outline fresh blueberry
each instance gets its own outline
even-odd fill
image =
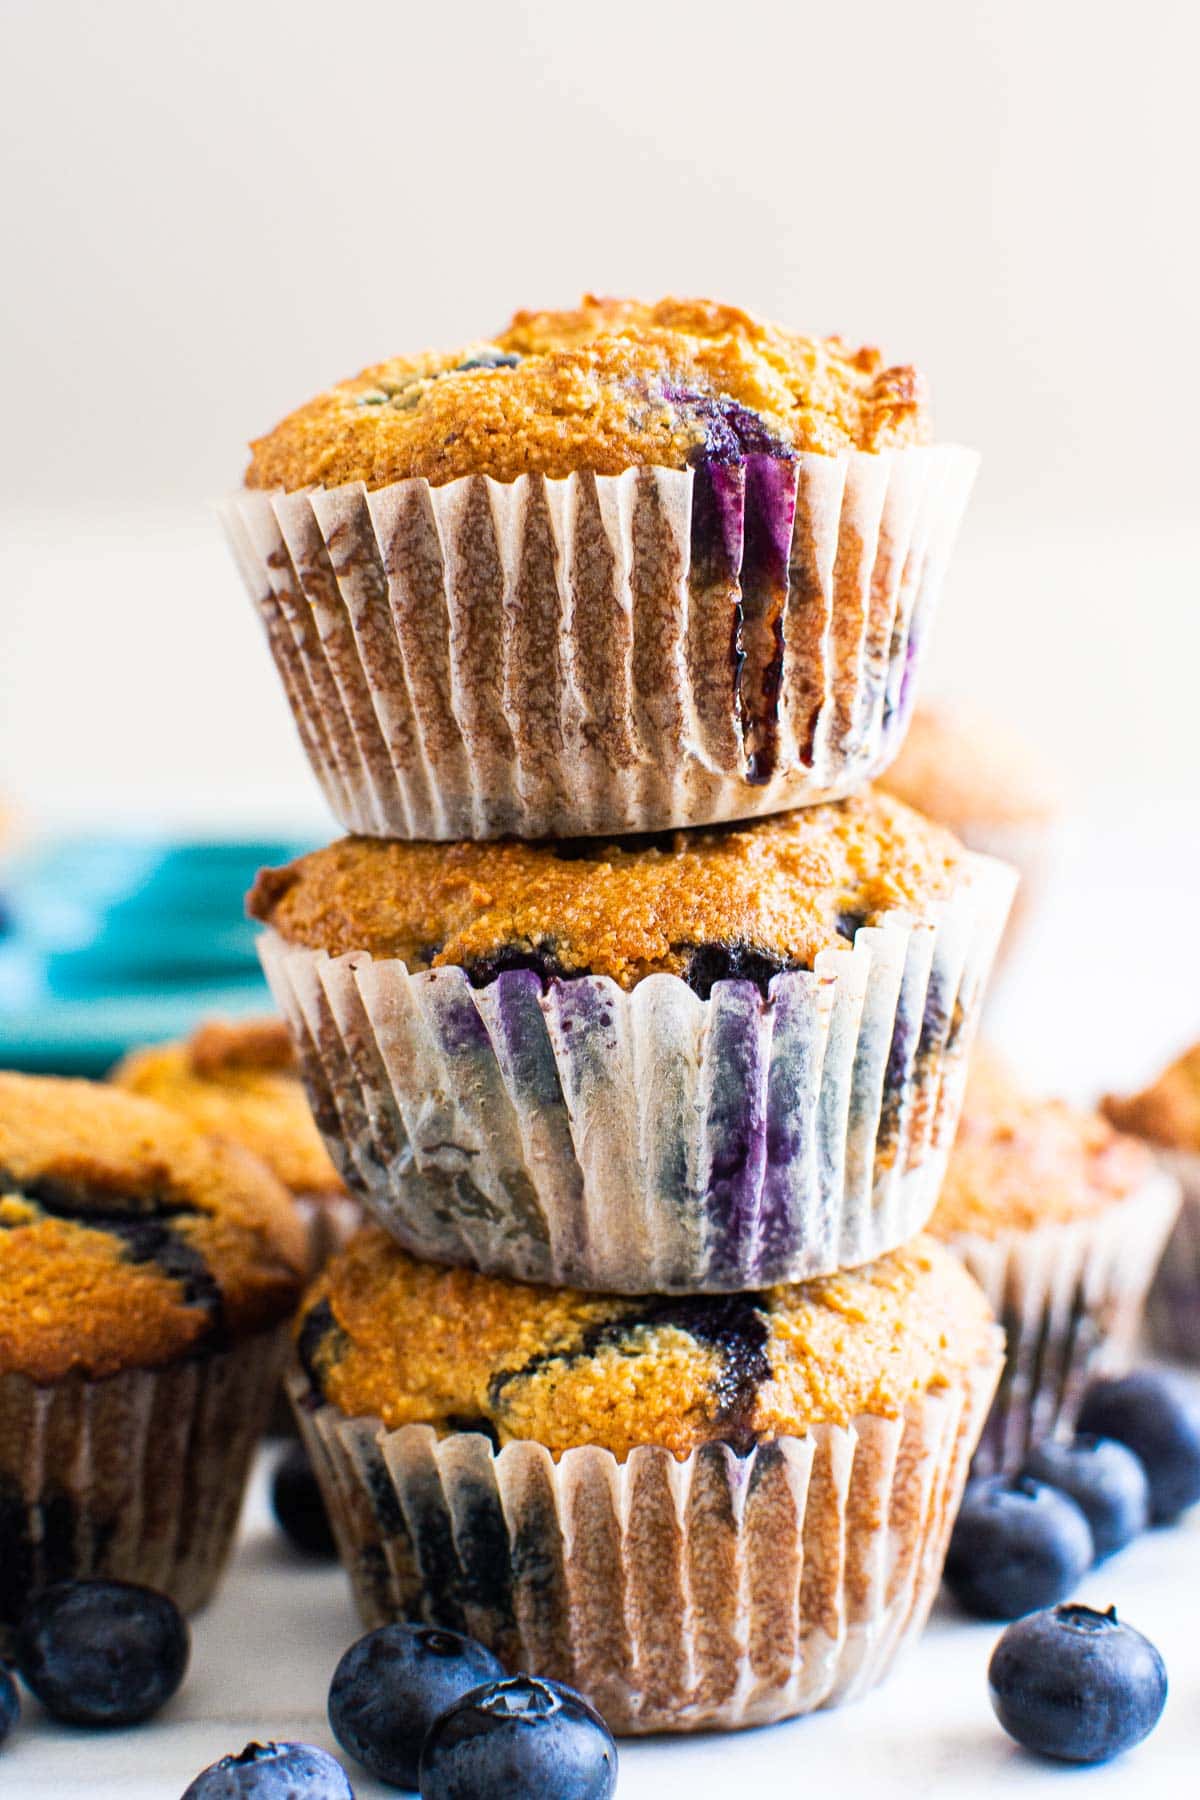
[[[18,1719],[20,1712],[20,1702],[16,1686],[11,1676],[6,1669],[0,1666],[0,1746],[4,1743]]]
[[[272,1505],[276,1520],[290,1543],[305,1556],[327,1560],[336,1557],[336,1545],[320,1488],[303,1445],[295,1442],[285,1450],[276,1467],[272,1483]]]
[[[17,1632],[16,1659],[21,1676],[47,1711],[60,1721],[93,1727],[114,1727],[135,1724],[155,1714],[179,1688],[186,1670],[190,1648],[188,1628],[172,1599],[151,1589],[117,1580],[65,1582],[46,1588],[33,1598]]]
[[[416,1788],[421,1744],[435,1719],[465,1694],[502,1676],[504,1670],[496,1657],[479,1643],[457,1634],[430,1627],[394,1623],[366,1634],[343,1655],[332,1678],[328,1703],[329,1722],[340,1746],[379,1779],[398,1787]]]
[[[1067,1494],[1082,1509],[1092,1531],[1096,1559],[1106,1558],[1123,1548],[1148,1526],[1149,1514],[1149,1486],[1143,1465],[1130,1449],[1113,1439],[1078,1434],[1073,1441],[1048,1440],[1036,1447],[1027,1458],[1021,1474]]]
[[[353,1790],[344,1769],[331,1755],[316,1746],[292,1742],[260,1744],[252,1741],[237,1755],[227,1755],[201,1772],[187,1788],[181,1800],[301,1800],[354,1800]]]
[[[1165,1371],[1143,1369],[1118,1378],[1100,1379],[1091,1386],[1085,1396],[1078,1423],[1081,1431],[1115,1439],[1129,1447],[1144,1465],[1150,1488],[1150,1518],[1155,1524],[1170,1523],[1200,1499],[1200,1390],[1195,1383]]]
[[[1002,1477],[975,1483],[967,1489],[953,1532],[944,1574],[951,1593],[965,1611],[981,1618],[1009,1620],[1057,1603],[1069,1594],[1094,1561],[1094,1547],[1088,1521],[1075,1501],[1050,1487],[1024,1478],[1010,1481]]]
[[[575,1691],[553,1682],[520,1676],[485,1686],[462,1699],[439,1717],[429,1733],[420,1757],[420,1793],[423,1800],[540,1800],[551,1794],[555,1800],[605,1800],[616,1790],[617,1758],[615,1742],[600,1716]]]
[[[993,1707],[1003,1728],[1022,1746],[1043,1755],[1077,1763],[1102,1763],[1141,1742],[1155,1728],[1164,1708],[1168,1686],[1165,1666],[1157,1650],[1142,1634],[1118,1621],[1115,1607],[1103,1614],[1081,1605],[1066,1605],[1031,1615],[1008,1627],[996,1645],[989,1667],[989,1689]]]

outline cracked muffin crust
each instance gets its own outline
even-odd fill
[[[211,1352],[275,1325],[294,1309],[304,1265],[304,1233],[286,1192],[263,1165],[236,1146],[211,1138],[154,1103],[87,1082],[0,1074],[0,1378],[15,1373],[44,1384],[75,1375],[97,1378]]]
[[[416,475],[435,485],[479,473],[507,482],[530,472],[559,478],[584,469],[604,475],[647,464],[682,469],[699,455],[721,462],[757,453],[788,460],[799,451],[879,450],[928,442],[932,431],[924,381],[911,367],[886,367],[877,349],[853,349],[838,338],[808,338],[713,301],[666,299],[654,304],[587,296],[576,310],[519,313],[496,338],[448,352],[429,352],[376,364],[299,408],[253,446],[247,486],[288,489],[363,481],[370,489]]]
[[[996,1333],[984,1298],[952,1257],[925,1238],[850,1274],[753,1293],[666,1298],[605,1296],[541,1288],[417,1262],[373,1226],[333,1260],[307,1296],[297,1335],[300,1359],[315,1390],[346,1414],[379,1416],[389,1429],[422,1422],[443,1431],[480,1430],[498,1443],[532,1439],[556,1455],[581,1444],[600,1445],[622,1460],[638,1444],[658,1444],[681,1456],[706,1443],[725,1442],[741,1451],[818,1424],[844,1424],[863,1412],[894,1418],[917,1396],[960,1381],[967,1370],[994,1357]]]
[[[342,1196],[345,1190],[328,1157],[305,1098],[290,1037],[282,1020],[266,1018],[232,1023],[211,1020],[199,1027],[186,1041],[156,1045],[131,1052],[108,1077],[118,1087],[164,1105],[187,1118],[201,1130],[220,1135],[258,1156],[295,1197]]]
[[[960,848],[950,835],[889,798],[866,791],[852,798],[737,827],[604,842],[430,844],[347,838],[279,870],[262,871],[248,900],[250,913],[292,943],[338,955],[353,949],[404,960],[411,969],[460,965],[479,986],[506,970],[532,968],[545,979],[588,974],[609,976],[627,990],[651,972],[676,973],[706,997],[715,980],[740,976],[765,984],[783,969],[811,968],[821,949],[851,946],[856,929],[898,909],[922,917],[952,893],[960,871]]]

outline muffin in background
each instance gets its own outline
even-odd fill
[[[1092,1375],[1125,1365],[1135,1348],[1147,1291],[1179,1207],[1179,1187],[1141,1143],[1118,1133],[1099,1115],[1029,1094],[994,1053],[980,1046],[972,1060],[957,1137],[929,1231],[957,1255],[980,1283],[1007,1334],[1006,1366],[976,1457],[976,1474],[1013,1470],[1040,1439],[1069,1431]]]
[[[254,443],[245,487],[224,509],[232,546],[262,620],[307,754],[342,827],[361,834],[426,839],[563,836],[668,829],[765,814],[850,793],[892,760],[905,728],[942,578],[977,464],[974,452],[936,442],[922,376],[834,338],[805,337],[713,301],[668,299],[652,304],[587,296],[575,310],[518,314],[494,340],[382,362],[316,397]]]
[[[948,1534],[1002,1358],[1001,1338],[977,1286],[942,1248],[923,1238],[867,1268],[803,1286],[716,1297],[606,1296],[540,1288],[416,1262],[372,1226],[332,1260],[305,1302],[292,1395],[365,1626],[404,1618],[471,1633],[513,1667],[579,1688],[620,1734],[742,1727],[838,1703],[871,1688],[922,1626],[937,1590]]]
[[[951,835],[870,790],[846,800],[734,827],[605,842],[418,844],[349,838],[259,877],[248,906],[268,928],[260,948],[277,1003],[289,1022],[316,1119],[348,1185],[412,1254],[523,1280],[625,1293],[730,1291],[807,1278],[870,1260],[919,1232],[933,1207],[955,1126],[966,1057],[1012,885],[1010,870],[964,853]]]
[[[187,1041],[152,1046],[129,1053],[108,1077],[119,1087],[169,1107],[206,1132],[218,1134],[256,1155],[291,1193],[309,1236],[308,1273],[315,1274],[332,1250],[348,1240],[361,1221],[361,1210],[349,1196],[325,1149],[305,1097],[291,1040],[283,1020],[265,1018],[235,1022],[212,1020],[200,1025]]]
[[[990,718],[941,700],[918,704],[896,759],[879,778],[880,787],[953,831],[971,850],[1001,858],[1017,869],[1020,880],[998,962],[1004,962],[1040,904],[1053,863],[1062,816],[1062,800],[1057,781],[1025,741]]]
[[[1186,1050],[1145,1089],[1127,1098],[1106,1096],[1101,1109],[1115,1126],[1148,1142],[1180,1182],[1184,1201],[1153,1284],[1147,1309],[1147,1324],[1156,1347],[1167,1355],[1200,1362],[1200,1042]]]
[[[283,1186],[250,1154],[204,1133],[165,1108],[104,1085],[0,1073],[0,1639],[16,1625],[32,1590],[62,1579],[103,1575],[149,1584],[192,1611],[211,1597],[231,1546],[249,1465],[275,1394],[304,1266],[304,1229]]]

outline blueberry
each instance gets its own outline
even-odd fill
[[[1077,1763],[1104,1762],[1141,1742],[1156,1726],[1167,1700],[1167,1674],[1160,1654],[1144,1636],[1118,1621],[1115,1607],[1103,1614],[1081,1605],[1065,1605],[1024,1618],[1004,1631],[993,1653],[989,1669],[989,1689],[993,1707],[1003,1728],[1022,1746],[1043,1755]]]
[[[945,1580],[958,1604],[970,1614],[983,1618],[1011,1620],[1063,1600],[1093,1563],[1095,1550],[1088,1522],[1078,1505],[1064,1494],[1033,1480],[996,1478],[972,1484],[967,1491],[953,1532],[945,1569]]]
[[[399,1787],[416,1788],[421,1744],[436,1717],[471,1690],[502,1676],[504,1670],[496,1657],[479,1643],[457,1634],[429,1627],[392,1623],[360,1638],[341,1658],[331,1682],[328,1705],[329,1722],[339,1745],[378,1778]]]
[[[20,1714],[20,1702],[16,1686],[11,1676],[6,1669],[0,1666],[0,1746],[7,1739]]]
[[[272,1483],[272,1505],[276,1520],[290,1543],[303,1554],[314,1558],[331,1559],[336,1556],[336,1545],[319,1485],[303,1446],[296,1442],[285,1450],[276,1467]]]
[[[1113,1439],[1079,1434],[1071,1441],[1047,1440],[1030,1452],[1021,1474],[1067,1494],[1082,1509],[1092,1531],[1096,1559],[1103,1559],[1128,1545],[1147,1525],[1149,1518],[1149,1486],[1143,1465],[1129,1448]]]
[[[510,368],[519,366],[521,359],[518,355],[496,351],[485,351],[456,365],[453,372],[464,372],[474,370],[488,370],[500,368]]]
[[[17,1633],[16,1658],[20,1674],[47,1711],[60,1721],[94,1727],[113,1727],[137,1723],[154,1715],[179,1688],[187,1666],[190,1646],[187,1626],[172,1599],[149,1588],[114,1580],[63,1582],[43,1590],[31,1600]]]
[[[301,1800],[354,1800],[352,1785],[340,1764],[324,1750],[304,1743],[250,1743],[237,1755],[227,1755],[201,1772],[187,1788],[181,1800]]]
[[[421,1800],[540,1800],[552,1794],[555,1800],[605,1800],[616,1790],[617,1754],[613,1738],[599,1715],[574,1691],[551,1681],[519,1676],[477,1689],[442,1714],[430,1731],[419,1759]]]
[[[1144,1369],[1122,1377],[1097,1380],[1086,1393],[1078,1422],[1081,1431],[1119,1440],[1135,1453],[1144,1466],[1150,1487],[1150,1516],[1153,1524],[1169,1523],[1200,1499],[1200,1391],[1194,1383],[1164,1371]]]

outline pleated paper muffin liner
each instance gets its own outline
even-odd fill
[[[891,762],[903,735],[942,577],[978,462],[973,451],[946,446],[777,459],[753,454],[736,466],[631,469],[618,476],[464,478],[436,487],[414,478],[369,491],[360,483],[288,493],[245,490],[225,503],[223,518],[317,778],[344,829],[371,836],[444,839],[638,832],[756,816],[847,794]]]
[[[1063,828],[1061,820],[1055,817],[1004,824],[958,821],[951,828],[971,850],[1004,861],[1016,869],[1020,880],[996,959],[997,977],[1009,964],[1022,939],[1031,926],[1046,897]]]
[[[719,981],[703,1001],[676,975],[652,974],[627,993],[605,976],[542,983],[533,971],[507,971],[477,990],[457,966],[411,974],[400,960],[300,949],[268,931],[259,946],[274,996],[291,1029],[315,1117],[342,1177],[400,1244],[419,1257],[534,1282],[627,1293],[735,1291],[808,1278],[869,1261],[914,1236],[933,1210],[958,1119],[967,1054],[1014,879],[1004,866],[969,857],[962,882],[935,922],[913,923],[902,914],[857,932],[853,949],[821,951],[814,970],[776,975],[766,1000],[751,982]]]
[[[1200,1152],[1174,1152],[1158,1150],[1161,1160],[1180,1184],[1183,1201],[1150,1290],[1146,1315],[1148,1331],[1153,1346],[1164,1354],[1189,1362],[1200,1362]]]
[[[350,1196],[336,1193],[313,1192],[293,1195],[293,1202],[303,1222],[307,1237],[305,1268],[307,1278],[313,1278],[336,1251],[344,1247],[364,1222],[360,1204]]]
[[[1086,1388],[1095,1375],[1128,1365],[1137,1344],[1147,1292],[1180,1204],[1175,1180],[1156,1172],[1139,1189],[1092,1217],[1044,1225],[1035,1231],[1013,1232],[993,1239],[966,1234],[944,1240],[982,1287],[1007,1336],[1005,1369],[976,1456],[973,1474],[1009,1473],[1018,1468],[1031,1448],[1048,1437],[1071,1433]]]
[[[460,1432],[441,1438],[426,1425],[388,1432],[378,1419],[348,1417],[312,1395],[303,1376],[293,1378],[292,1395],[365,1627],[407,1619],[465,1632],[487,1644],[511,1668],[566,1682],[587,1695],[616,1733],[629,1734],[752,1726],[852,1700],[881,1681],[898,1652],[921,1631],[937,1591],[950,1530],[1001,1360],[998,1333],[995,1354],[954,1385],[914,1400],[901,1418],[862,1415],[846,1426],[821,1425],[738,1456],[725,1445],[709,1445],[680,1460],[662,1447],[635,1448],[623,1463],[596,1446],[567,1450],[557,1461],[539,1444],[518,1441],[496,1451],[484,1435]]]
[[[228,1350],[151,1369],[131,1370],[98,1380],[74,1376],[45,1386],[13,1372],[0,1377],[0,1650],[33,1591],[58,1580],[102,1576],[140,1582],[167,1593],[188,1613],[207,1603],[217,1585],[233,1541],[250,1463],[280,1381],[287,1343],[286,1326],[242,1340]]]

